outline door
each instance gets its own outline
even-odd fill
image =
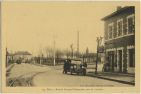
[[[112,65],[112,71],[114,71],[114,54],[112,52],[111,56],[111,60],[112,62],[111,61]]]
[[[131,67],[135,67],[135,53],[134,49],[130,49],[129,52],[129,66]]]
[[[122,63],[122,50],[119,50],[118,53],[118,65],[119,69],[118,67],[120,73],[121,71],[122,73],[122,66],[123,68]]]
[[[114,69],[114,52],[112,50],[109,56],[111,57],[109,58],[110,64],[110,69],[113,73]]]

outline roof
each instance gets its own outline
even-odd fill
[[[101,19],[104,21],[108,19],[121,13],[124,13],[125,11],[132,10],[134,11],[134,6],[128,6],[121,8],[114,12],[108,15]]]
[[[16,51],[14,55],[30,55],[32,54],[26,51],[18,51],[17,53]]]
[[[14,54],[7,52],[7,56],[13,56]]]

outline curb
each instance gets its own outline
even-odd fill
[[[12,68],[13,68],[15,64],[12,64],[12,65],[6,68],[6,72],[10,72]]]
[[[88,74],[87,76],[94,77],[107,80],[113,81],[125,84],[134,85],[135,85],[135,83],[129,82],[126,81],[113,79],[105,77],[93,75]]]
[[[125,74],[119,73],[121,74],[115,73],[109,73],[115,75],[119,75],[131,77],[136,77],[134,76],[136,75],[132,74],[127,73],[129,74]],[[110,74],[108,73],[103,73],[106,74]]]
[[[10,66],[6,68],[6,76],[8,77],[10,74],[11,69],[13,68],[15,64],[14,64],[10,65]]]
[[[31,77],[29,82],[29,86],[35,86],[34,81],[33,82],[34,77],[38,75],[39,74],[47,72],[45,71],[41,72],[39,72],[35,74],[32,76]]]

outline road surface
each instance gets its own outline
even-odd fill
[[[13,82],[16,79],[18,79],[19,83],[20,81],[21,83],[16,85],[12,85],[8,83],[7,85],[10,86],[34,86],[38,87],[39,86],[54,87],[96,87],[100,86],[109,87],[110,86],[114,87],[118,86],[122,87],[126,86],[125,87],[129,86],[130,87],[133,85],[124,84],[112,81],[101,79],[93,77],[77,75],[70,75],[70,73],[66,74],[63,74],[62,71],[62,66],[43,66],[28,64],[24,64],[25,63],[21,64],[15,64],[15,65],[12,69],[9,76],[7,78],[7,83],[11,78]],[[16,84],[16,81],[15,82]]]

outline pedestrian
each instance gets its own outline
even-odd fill
[[[64,72],[66,75],[67,67],[67,60],[64,60],[63,70],[63,74]]]
[[[70,71],[71,64],[71,60],[69,58],[67,61],[67,71]]]
[[[104,63],[102,68],[102,72],[105,72],[106,70],[106,63]]]
[[[81,71],[83,71],[83,75],[87,75],[86,74],[87,63],[85,61],[82,66],[83,66],[83,70]]]

